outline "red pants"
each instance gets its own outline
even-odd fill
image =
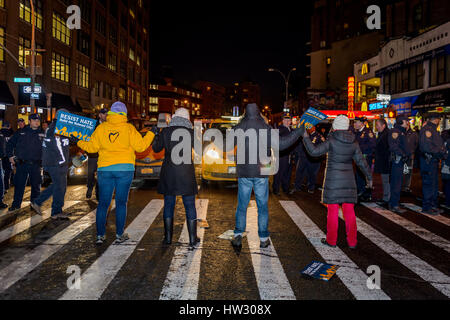
[[[343,213],[346,226],[347,242],[349,246],[356,246],[357,242],[357,230],[356,219],[354,209],[354,204],[348,203],[344,203],[342,206]],[[336,245],[337,241],[338,233],[339,211],[339,204],[328,204],[327,232],[327,240],[328,244],[332,245]]]

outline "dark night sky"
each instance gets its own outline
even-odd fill
[[[249,79],[258,83],[261,87],[263,104],[268,104],[275,108],[280,108],[284,99],[284,83],[280,74],[266,72],[267,68],[274,67],[286,73],[293,67],[301,68],[304,64],[304,46],[306,33],[310,31],[304,26],[309,20],[309,13],[299,5],[307,6],[302,1],[273,1],[265,3],[261,1],[248,0],[210,1],[160,1],[151,2],[150,49],[150,78],[159,77],[163,65],[167,65],[172,67],[176,79],[184,81],[207,80],[225,85]],[[292,77],[291,84],[292,91],[304,75],[299,72]]]

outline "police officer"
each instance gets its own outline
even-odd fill
[[[289,193],[290,182],[291,172],[291,166],[290,162],[293,149],[292,147],[280,152],[279,169],[277,173],[274,177],[272,188],[274,195],[280,195],[280,184],[285,194]],[[281,137],[289,135],[291,131],[291,118],[288,116],[284,116],[282,124],[279,127],[279,136]]]
[[[6,144],[14,133],[14,132],[11,128],[10,124],[8,121],[4,120],[0,132],[3,136],[5,139],[5,148],[4,153],[1,159],[2,160],[2,164],[4,177],[3,176],[4,190],[5,195],[10,186],[10,184],[12,173],[12,166],[10,162],[8,157],[6,155]]]
[[[423,200],[422,207],[422,212],[426,214],[435,215],[442,213],[442,210],[438,208],[438,194],[439,164],[440,160],[444,158],[446,152],[443,140],[437,129],[440,122],[440,115],[436,113],[430,113],[428,119],[427,124],[421,129],[419,137],[420,161],[420,168],[422,179]]]
[[[318,172],[322,161],[321,156],[320,158],[312,157],[306,150],[306,148],[302,142],[296,147],[296,152],[298,155],[298,160],[296,172],[295,183],[295,188],[291,192],[292,195],[295,191],[300,191],[305,175],[307,178],[307,189],[308,193],[313,194],[315,190]],[[317,131],[315,127],[313,127],[307,131],[312,143],[316,146],[322,143],[326,140],[322,135],[322,134]]]
[[[362,153],[365,158],[370,170],[372,166],[375,154],[376,144],[376,138],[374,134],[371,129],[366,126],[367,120],[365,117],[356,117],[354,123],[353,131]],[[358,196],[359,198],[363,196],[366,189],[366,180],[364,175],[357,167],[356,174],[356,180]],[[371,198],[368,194],[366,197]]]
[[[98,194],[98,183],[96,182],[95,175],[96,171],[97,173],[98,163],[98,157],[99,157],[98,153],[88,153],[88,168],[87,183],[87,187],[86,198],[89,199],[92,197],[92,193],[95,185],[95,187],[97,200],[99,199]],[[104,108],[100,110],[96,127],[102,123],[106,121],[108,110]]]
[[[20,209],[23,198],[24,192],[28,177],[30,178],[31,190],[31,203],[40,195],[41,180],[41,172],[42,142],[44,137],[44,133],[40,127],[40,116],[37,114],[31,114],[29,117],[30,125],[26,126],[15,133],[7,143],[6,153],[12,164],[16,166],[16,172],[14,180],[14,200],[8,212],[14,212]]]
[[[403,115],[399,115],[396,119],[396,122],[394,127],[389,134],[389,146],[391,154],[391,165],[390,188],[391,194],[389,204],[389,209],[398,214],[404,213],[406,211],[399,207],[402,183],[405,166],[411,155],[411,150],[409,150],[406,138],[406,132],[409,125],[409,118]]]
[[[42,163],[44,170],[50,174],[52,182],[35,200],[31,202],[31,206],[38,214],[42,215],[41,204],[53,196],[51,216],[52,219],[65,219],[69,216],[63,212],[64,200],[67,187],[67,176],[69,160],[69,153],[70,143],[69,138],[57,136],[55,136],[56,122],[56,118],[48,127],[42,146]]]
[[[408,164],[408,173],[404,175],[403,179],[402,192],[408,193],[412,192],[410,188],[412,179],[412,175],[414,166],[414,162],[415,154],[419,144],[419,133],[416,131],[409,125],[408,129],[406,133],[406,139],[408,146],[408,148],[411,152],[411,156],[408,161],[407,166]]]

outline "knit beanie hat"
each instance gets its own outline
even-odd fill
[[[332,128],[335,130],[348,130],[350,122],[348,117],[345,115],[340,115],[336,117],[336,118],[333,122]]]
[[[127,114],[127,108],[125,104],[119,101],[116,101],[118,102],[113,103],[111,107],[111,112],[122,114]]]
[[[179,117],[184,118],[188,120],[190,120],[190,118],[189,111],[185,108],[178,108],[175,112],[174,117]]]

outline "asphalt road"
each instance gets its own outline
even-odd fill
[[[229,183],[210,184],[201,187],[197,200],[198,216],[208,221],[209,229],[198,228],[203,242],[194,252],[187,251],[187,243],[184,211],[181,199],[177,201],[175,217],[174,242],[172,246],[163,246],[162,196],[156,193],[156,182],[149,182],[131,191],[128,208],[127,229],[132,239],[121,245],[114,245],[115,231],[114,208],[109,214],[107,228],[107,241],[101,246],[95,246],[95,215],[96,201],[85,199],[86,188],[82,185],[69,186],[66,199],[67,211],[73,213],[70,221],[40,220],[25,202],[20,212],[10,215],[4,211],[0,213],[0,299],[152,299],[246,300],[273,299],[295,299],[299,300],[322,299],[350,300],[359,299],[450,299],[450,216],[447,212],[435,219],[412,210],[399,217],[388,211],[362,205],[356,207],[358,222],[358,246],[356,250],[348,249],[345,238],[345,223],[340,219],[338,249],[327,248],[319,242],[326,232],[326,209],[320,202],[320,190],[312,195],[301,191],[293,195],[269,196],[271,246],[267,249],[259,249],[255,203],[251,202],[248,211],[247,235],[240,250],[233,248],[228,240],[218,239],[221,234],[234,228],[234,218],[237,202],[237,186]],[[339,266],[337,274],[328,282],[304,277],[299,272],[312,261],[330,262]],[[369,266],[379,266],[381,278],[380,289],[368,289]],[[78,270],[81,276],[80,289],[68,289],[77,275],[72,270]],[[415,197],[402,197],[402,203],[420,204]],[[10,204],[11,190],[4,201]],[[47,210],[51,204],[50,200],[42,206]]]

